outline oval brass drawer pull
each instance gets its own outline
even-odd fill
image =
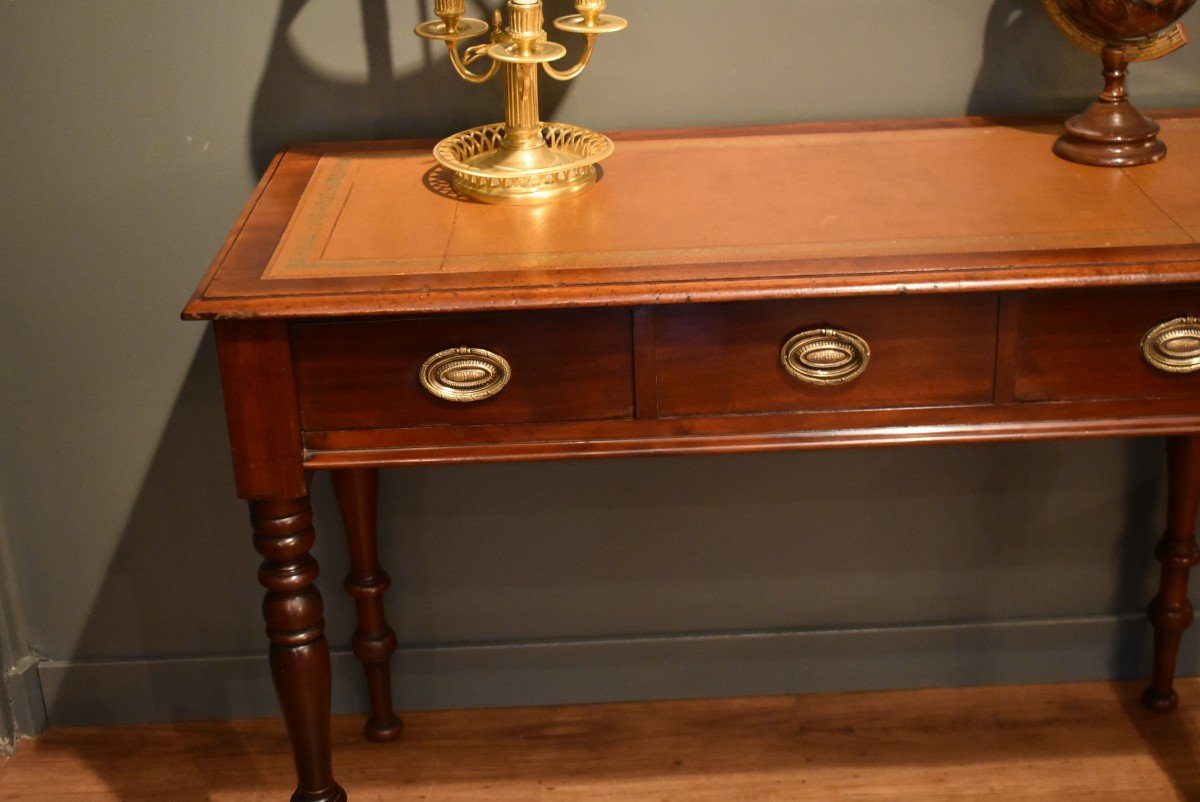
[[[1192,317],[1179,317],[1156,326],[1147,333],[1142,341],[1141,348],[1143,356],[1148,363],[1159,370],[1172,373],[1188,373],[1200,371],[1200,318]]]
[[[511,377],[510,364],[500,355],[481,349],[463,346],[436,353],[423,363],[419,376],[422,386],[434,396],[450,401],[466,403],[479,401],[495,396],[504,389]]]
[[[791,337],[785,344],[780,356],[782,366],[792,376],[806,383],[817,385],[831,385],[849,382],[859,377],[866,368],[870,359],[870,347],[864,339],[849,332],[832,329],[817,329],[802,332]]]

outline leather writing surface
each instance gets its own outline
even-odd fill
[[[1197,191],[1197,180],[1200,172],[1200,121],[1191,120],[1189,125],[1166,125],[1169,133],[1163,135],[1168,144],[1168,155],[1164,161],[1143,167],[1126,171],[1130,177],[1165,213],[1186,230],[1194,241],[1200,242],[1200,195]]]
[[[322,156],[287,232],[263,276],[270,279],[424,275],[505,270],[565,271],[598,267],[621,268],[792,259],[888,256],[1123,246],[1189,244],[1200,231],[1200,206],[1179,182],[1196,172],[1177,168],[1156,185],[1156,165],[1127,171],[1090,168],[1047,157],[1055,128],[982,127],[633,141],[620,143],[596,189],[578,198],[542,207],[495,207],[455,199],[445,174],[425,151],[332,152]],[[1170,125],[1174,159],[1200,161],[1200,120],[1181,120]],[[1148,186],[1168,199],[1161,205],[1147,194]]]

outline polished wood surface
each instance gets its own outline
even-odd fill
[[[1149,330],[1177,317],[1200,317],[1200,208],[1186,188],[1200,167],[1200,116],[1170,117],[1173,134],[1194,146],[1181,157],[1135,171],[1096,171],[1052,159],[1046,128],[967,121],[650,133],[627,139],[601,185],[583,197],[544,207],[493,207],[454,201],[413,144],[306,146],[279,157],[184,315],[214,319],[239,494],[251,502],[276,684],[296,757],[299,802],[340,798],[329,769],[329,673],[304,471],[331,468],[352,554],[349,584],[359,615],[354,647],[366,670],[372,710],[366,732],[379,740],[396,736],[388,667],[393,641],[379,598],[388,584],[375,544],[375,471],[390,465],[1160,434],[1170,436],[1169,528],[1158,551],[1163,579],[1149,615],[1155,631],[1154,676],[1144,703],[1158,711],[1175,707],[1173,676],[1182,633],[1192,618],[1186,583],[1197,554],[1193,531],[1200,497],[1200,373],[1164,373],[1145,362],[1140,345]],[[511,379],[496,396],[467,403],[435,397],[419,378],[429,357],[460,347],[482,349],[511,364]],[[780,356],[795,334],[816,330],[846,331],[868,365],[851,383],[816,386],[802,382]],[[1196,344],[1185,336],[1172,342],[1185,353]],[[836,348],[813,358],[837,361]]]
[[[270,666],[280,706],[291,740],[299,780],[294,802],[340,802],[346,795],[333,779],[330,746],[330,702],[331,682],[328,645],[324,635],[323,600],[314,583],[318,575],[318,565],[309,552],[315,540],[310,506],[306,498],[283,501],[254,501],[250,503],[255,547],[264,559],[259,571],[259,581],[267,590],[262,606],[270,647]]]
[[[816,300],[674,306],[655,311],[659,413],[662,417],[891,407],[986,404],[992,402],[996,352],[997,298],[990,294],[951,297],[943,296]],[[845,330],[865,339],[871,353],[867,368],[857,380],[838,386],[810,386],[788,374],[781,365],[781,347],[792,334],[822,328]]]
[[[383,598],[391,583],[391,578],[379,562],[377,540],[378,495],[379,475],[376,469],[332,471],[331,478],[346,534],[351,569],[344,582],[345,589],[354,600],[358,624],[352,639],[354,653],[363,664],[371,706],[371,714],[364,727],[366,737],[375,741],[394,740],[400,733],[402,726],[394,711],[390,682],[390,662],[397,645],[396,635],[387,623]]]
[[[301,459],[301,444],[296,437],[300,427],[289,332],[286,326],[277,321],[245,321],[235,325],[219,323],[214,327],[236,483],[240,497],[247,499],[291,499],[306,496],[307,490]]]
[[[442,316],[387,322],[295,326],[306,466],[343,467],[468,460],[489,461],[690,452],[712,453],[861,444],[1179,433],[1200,428],[1200,373],[1168,375],[1143,360],[1140,343],[1150,328],[1181,315],[1200,315],[1200,290],[1194,284],[1152,287],[872,297],[657,306],[628,309],[514,314],[512,326],[492,325],[495,316]],[[610,315],[598,330],[606,345],[564,350],[588,356],[528,371],[499,397],[475,406],[443,402],[423,391],[414,377],[426,353],[480,336],[518,352],[525,340],[553,354],[558,344],[588,341],[581,325],[594,314]],[[790,335],[814,327],[842,328],[865,336],[873,354],[864,375],[845,385],[816,387],[797,381],[780,366],[780,350]],[[543,315],[562,322],[562,339],[526,338],[520,322]],[[408,328],[435,335],[414,348],[391,332]]]
[[[1162,120],[1175,148],[1170,162],[1131,170],[1099,171],[1047,157],[1057,126],[1008,126],[980,120],[792,126],[633,134],[618,138],[618,150],[594,192],[554,206],[516,209],[457,203],[423,178],[432,163],[424,143],[306,146],[284,153],[185,312],[188,318],[351,315],[589,305],[628,305],[859,293],[931,292],[1198,281],[1196,200],[1188,195],[1187,177],[1200,169],[1200,118],[1179,114]],[[358,186],[352,173],[325,172],[332,163],[355,162],[368,174],[359,200],[338,217],[336,200]],[[321,265],[333,245],[337,264]],[[280,267],[298,252],[298,266]],[[414,162],[408,173],[395,164]]]
[[[1172,684],[1183,631],[1192,624],[1194,616],[1193,607],[1187,597],[1189,572],[1200,560],[1200,554],[1195,537],[1197,508],[1200,503],[1200,435],[1173,437],[1168,444],[1169,490],[1166,531],[1156,550],[1156,556],[1162,565],[1159,592],[1151,603],[1149,613],[1155,632],[1154,664],[1151,685],[1147,688],[1143,698],[1147,707],[1157,711],[1173,711],[1178,704],[1178,695]]]
[[[1192,397],[1200,399],[1200,373],[1172,374],[1155,369],[1142,358],[1139,345],[1146,333],[1159,324],[1200,309],[1200,287],[1175,287],[1114,291],[1045,292],[1021,297],[1014,396],[1019,401],[1071,401],[1095,399]]]
[[[412,713],[401,741],[383,745],[363,741],[358,717],[335,717],[332,738],[350,798],[381,801],[494,802],[682,802],[686,801],[871,799],[928,802],[970,799],[1161,802],[1200,799],[1200,708],[1186,701],[1173,716],[1160,716],[1139,708],[1134,684],[1086,684],[884,692],[551,708]],[[0,799],[27,802],[87,800],[94,802],[260,802],[277,799],[291,781],[285,733],[278,721],[258,720],[92,729],[52,729],[35,741],[22,743],[6,770],[0,761]],[[1200,679],[1180,681],[1188,700],[1200,699]]]
[[[300,325],[293,332],[302,423],[305,430],[357,429],[441,425],[467,425],[547,421],[628,418],[633,416],[631,317],[628,310],[601,309],[584,311],[486,315],[471,317],[409,318],[397,320]],[[504,357],[512,366],[512,378],[500,394],[484,403],[460,403],[437,398],[422,387],[417,377],[424,360],[443,350],[463,346],[482,348]]]

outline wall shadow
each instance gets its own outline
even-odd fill
[[[692,572],[742,572],[747,583],[788,579],[802,599],[805,584],[820,580],[821,566],[849,566],[867,572],[943,570],[949,565],[1003,564],[1071,554],[1072,543],[1054,544],[1054,521],[1031,509],[1041,524],[1014,538],[1012,499],[1039,502],[1065,467],[1043,453],[1028,470],[1012,471],[1012,462],[1030,457],[1028,445],[1006,444],[954,449],[949,466],[973,465],[970,475],[936,475],[909,482],[917,450],[893,449],[864,458],[847,451],[805,455],[773,455],[764,467],[743,456],[631,461],[617,478],[599,469],[601,462],[557,463],[552,470],[566,481],[549,481],[549,467],[530,468],[530,475],[487,465],[439,469],[434,484],[461,483],[482,509],[531,516],[529,525],[578,518],[583,533],[510,539],[501,554],[512,563],[514,591],[524,582],[548,587],[561,604],[586,603],[573,617],[610,616],[612,611],[553,583],[559,574],[635,588],[663,570],[676,581]],[[262,591],[253,578],[260,558],[253,551],[245,505],[235,498],[214,345],[209,331],[199,344],[76,648],[91,661],[114,658],[114,671],[140,671],[131,654],[166,657],[178,673],[181,656],[212,643],[222,652],[261,656],[266,644],[258,612]],[[380,506],[384,559],[397,581],[388,611],[406,643],[414,632],[433,633],[452,618],[437,564],[452,561],[459,586],[495,581],[486,566],[471,566],[473,555],[487,555],[496,535],[486,516],[443,526],[429,496],[422,493],[422,471],[392,471]],[[809,527],[790,524],[796,485],[819,479],[831,468],[846,481],[901,504],[914,487],[946,483],[950,490],[934,492],[919,507],[963,494],[979,500],[967,508],[984,524],[984,554],[964,546],[936,513],[913,525],[893,521],[881,532],[869,511],[844,520],[841,531],[811,525],[822,537],[804,537]],[[256,659],[253,674],[232,674],[228,662],[217,670],[182,666],[183,674],[152,670],[129,684],[146,698],[124,698],[120,709],[91,711],[97,719],[164,720],[220,719],[246,709],[245,697],[256,694],[274,711],[269,679]],[[1118,587],[1111,604],[1118,611],[1143,608],[1149,593],[1146,573],[1163,476],[1160,440],[1138,440],[1127,443],[1129,491],[1124,500]],[[261,745],[247,744],[233,727],[217,724],[210,737],[228,771],[212,771],[212,750],[197,751],[187,787],[171,798],[200,801],[236,792],[261,771]],[[338,587],[346,562],[325,476],[313,481],[318,537],[316,548],[332,649],[345,650],[352,627],[351,606]],[[674,507],[659,494],[712,486],[726,482],[713,504],[742,503],[746,531],[736,541],[704,508],[669,527]],[[147,782],[95,743],[72,748],[120,799],[161,799]],[[1192,767],[1168,746],[1191,733],[1168,721],[1133,718],[1160,762],[1182,788]],[[73,679],[70,668],[59,682],[50,720],[80,716],[93,701],[94,662]],[[1148,630],[1140,618],[1113,649],[1114,666],[1142,671]],[[980,595],[1000,598],[1004,589],[975,584],[943,602],[947,609],[968,610]],[[996,672],[985,654],[960,662],[964,682],[988,682]],[[188,728],[168,724],[151,731],[171,740],[186,739]],[[1068,541],[1086,539],[1091,529],[1067,518]],[[282,722],[276,722],[278,754],[287,754]],[[513,601],[511,615],[529,616],[530,607]],[[686,532],[689,555],[681,552],[679,531]],[[661,525],[646,526],[646,515],[663,519]],[[1087,754],[1090,744],[1080,743],[1072,754]],[[921,539],[922,526],[936,529]]]
[[[273,715],[275,708],[268,675],[239,676],[238,654],[259,669],[266,642],[259,610],[263,592],[254,579],[260,559],[252,548],[248,515],[234,488],[212,330],[203,335],[160,437],[125,526],[73,650],[86,663],[55,669],[47,712],[53,726],[76,725],[84,721],[162,721],[219,720],[257,705],[246,698],[260,696]],[[428,44],[422,68],[394,74],[387,0],[362,0],[350,9],[360,14],[368,68],[366,81],[347,80],[313,68],[291,30],[309,0],[282,0],[253,104],[248,140],[250,165],[260,175],[279,148],[300,142],[432,136],[504,118],[501,85],[470,86],[455,75],[442,45]],[[338,587],[346,562],[328,498],[319,498],[317,558],[323,567],[322,585],[332,649],[345,650],[352,630],[352,608]],[[227,772],[211,770],[211,754],[216,751],[233,774],[260,770],[234,729],[217,724],[213,749],[196,755],[196,771],[170,789],[173,800],[208,800],[243,787],[228,785]],[[162,799],[164,794],[107,757],[103,743],[73,748],[121,800]],[[567,84],[544,80],[541,107],[548,118],[567,95]],[[89,693],[90,684],[111,676],[117,687],[138,691],[123,697]],[[571,0],[547,0],[547,17],[569,13]],[[475,15],[487,17],[499,0],[472,0]],[[167,723],[157,727],[160,738],[182,738],[184,730]],[[224,663],[216,669],[204,644],[212,642]],[[423,17],[433,17],[430,0],[416,0]],[[282,721],[277,722],[282,754],[287,752]],[[327,482],[318,482],[314,494],[328,496]]]
[[[1166,485],[1166,465],[1164,440],[1143,438],[1128,440],[1125,444],[1126,473],[1130,477],[1125,494],[1121,527],[1114,549],[1115,563],[1119,568],[1109,609],[1118,615],[1145,610],[1156,590],[1154,548],[1161,534],[1164,518],[1163,491]],[[1152,629],[1145,615],[1127,616],[1119,621],[1117,637],[1110,652],[1109,675],[1116,680],[1133,680],[1149,677]]]
[[[1180,799],[1200,800],[1200,734],[1187,716],[1149,711],[1141,703],[1141,692],[1151,672],[1154,629],[1145,615],[1121,620],[1110,660],[1110,676],[1119,680],[1140,680],[1135,685],[1113,683],[1113,689],[1130,721],[1137,730],[1154,760],[1176,789]],[[1130,480],[1124,507],[1126,514],[1117,546],[1117,562],[1123,569],[1112,600],[1112,608],[1119,611],[1145,609],[1158,590],[1158,563],[1154,557],[1154,547],[1165,529],[1165,507],[1162,490],[1167,484],[1166,457],[1163,440],[1130,440],[1127,445],[1127,463]],[[1183,639],[1178,665],[1194,665],[1200,650],[1193,633]]]
[[[140,655],[176,660],[210,641],[225,653],[261,654],[266,646],[258,613],[262,592],[253,579],[259,560],[252,548],[245,508],[234,492],[212,335],[206,334],[194,355],[75,650],[94,661]],[[365,81],[348,81],[316,71],[304,57],[289,32],[308,0],[285,0],[281,3],[264,72],[255,98],[249,139],[250,161],[259,172],[278,148],[299,141],[438,135],[499,118],[503,108],[497,88],[468,86],[455,77],[441,47],[429,45],[423,67],[398,75],[393,71],[385,0],[359,0],[370,73]],[[1028,111],[1034,99],[1050,102],[1032,83],[1055,59],[1043,58],[1042,69],[1032,70],[1027,62],[1052,49],[1072,52],[1049,24],[1027,18],[1038,10],[1034,0],[999,0],[988,28],[988,53],[972,101],[975,113],[1003,113],[1011,108]],[[127,699],[120,711],[94,711],[98,720],[123,715],[148,718],[217,718],[241,707],[235,697],[270,687],[268,677],[238,677],[234,688],[227,671],[206,673],[202,663],[187,678],[192,697],[182,698],[178,681],[161,673],[148,674],[149,699]],[[430,587],[419,584],[433,569],[418,560],[447,534],[433,525],[409,527],[422,498],[406,480],[402,502],[394,480],[383,512],[385,528],[407,542],[405,563],[419,607],[406,614],[416,630],[429,631],[448,614],[433,609]],[[1142,472],[1151,459],[1145,442],[1129,446],[1131,486],[1121,550],[1131,564],[1112,605],[1142,607],[1148,597],[1144,570],[1150,550],[1143,523],[1159,486]],[[318,557],[333,649],[344,648],[349,634],[349,605],[336,588],[345,564],[324,481],[318,483]],[[617,585],[655,568],[636,553],[652,547],[661,564],[676,568],[679,546],[666,527],[653,539],[631,526],[614,543],[592,538],[594,563]],[[156,799],[126,774],[114,772],[101,749],[83,755],[120,799]],[[88,705],[88,689],[72,679],[69,668],[50,712],[52,721]],[[176,799],[209,799],[229,790],[223,772],[196,771],[196,784],[171,794]],[[884,537],[866,525],[849,526],[845,555],[877,554]],[[253,773],[257,764],[225,728],[213,742],[228,764]],[[1143,661],[1149,632],[1144,625],[1124,633],[1112,659],[1119,667],[1136,654]],[[716,461],[696,461],[676,474],[694,473],[701,488],[721,480]],[[546,80],[542,111],[549,118],[565,96],[567,85]],[[559,488],[514,487],[530,496],[529,508],[543,508]],[[646,483],[610,495],[641,499],[648,508],[660,502]],[[577,506],[593,473],[576,471],[577,483],[559,504]],[[769,537],[746,542],[761,549],[756,567],[780,561]],[[485,554],[472,539],[484,543],[492,534],[484,530],[459,537],[463,554]],[[542,540],[512,545],[518,557],[526,549],[554,571]],[[1079,57],[1079,86],[1094,83],[1094,65]],[[722,541],[703,530],[691,548],[698,553]],[[804,578],[803,558],[789,557],[781,569]],[[907,556],[895,545],[864,568],[885,566],[891,555]],[[549,0],[548,17],[568,10],[570,0]],[[1025,25],[1044,28],[1031,47],[1020,30]],[[586,559],[570,549],[575,543],[564,537],[564,560]],[[1030,81],[1014,80],[1008,62],[1014,59]],[[1000,92],[989,82],[1001,79],[1016,85],[1011,93]],[[1072,85],[1070,108],[1089,93]],[[790,501],[793,488],[781,484],[774,492]],[[990,539],[1003,543],[1001,516]],[[596,481],[614,482],[611,472],[595,473]],[[703,559],[685,566],[703,576]],[[988,668],[980,662],[968,672],[977,677]],[[607,510],[599,503],[588,517],[597,518]],[[473,2],[482,15],[491,3]],[[115,670],[129,670],[129,661],[116,664]],[[772,501],[770,492],[753,497]],[[1029,12],[1013,19],[1013,9]]]
[[[48,712],[52,724],[81,720],[164,721],[227,717],[231,710],[229,679],[201,664],[177,681],[195,685],[197,693],[181,696],[171,673],[153,669],[154,658],[192,654],[211,641],[226,652],[232,639],[248,651],[261,651],[261,623],[256,619],[262,593],[253,579],[259,561],[251,546],[246,506],[237,499],[226,444],[227,440],[213,337],[210,329],[199,344],[126,523],[74,651],[87,657],[86,665],[69,665],[54,681]],[[98,773],[118,798],[130,800],[155,798],[146,781],[105,756],[102,742],[79,746],[75,753]],[[197,753],[194,776],[172,798],[184,800],[212,799],[223,790],[222,773],[204,769],[205,755]],[[218,725],[213,737],[229,736],[220,752],[236,771],[256,771],[249,754],[239,751],[234,730]],[[90,684],[107,677],[119,687],[135,690],[134,698],[113,699],[113,693],[89,693]],[[134,653],[146,661],[116,663],[125,676],[103,674],[105,659],[127,658]],[[169,724],[160,726],[160,737],[170,740],[178,735]],[[231,561],[243,567],[234,575],[227,570]]]
[[[1097,59],[1079,50],[1065,38],[1049,19],[1038,0],[995,0],[986,23],[983,47],[983,59],[967,104],[967,114],[986,117],[1073,114],[1086,106],[1102,86]]]
[[[304,142],[445,136],[463,129],[504,119],[503,91],[499,77],[483,87],[467,84],[455,74],[444,46],[437,42],[422,42],[424,56],[421,68],[398,73],[393,71],[393,53],[387,0],[359,0],[368,71],[366,81],[353,81],[320,72],[305,57],[291,30],[309,0],[283,0],[280,6],[265,67],[254,101],[249,140],[251,162],[256,175],[262,175],[274,154],[286,146]],[[541,93],[543,119],[551,119],[568,92],[570,84],[542,78]],[[487,19],[501,3],[497,0],[470,0],[467,14]],[[571,0],[545,0],[547,21],[571,12]],[[552,38],[570,47],[569,61],[578,51],[580,36],[556,35]],[[421,18],[434,19],[431,0],[415,0]],[[480,72],[485,61],[472,66]]]
[[[1141,685],[1122,685],[1114,683],[1113,691],[1155,762],[1168,778],[1176,791],[1178,800],[1200,800],[1200,754],[1196,749],[1200,743],[1200,730],[1195,726],[1193,718],[1178,712],[1162,713],[1147,710],[1141,703]]]

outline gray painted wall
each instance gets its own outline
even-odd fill
[[[269,713],[256,571],[243,508],[233,495],[211,335],[176,318],[273,150],[290,141],[436,135],[500,116],[499,93],[458,83],[440,53],[409,35],[430,4],[408,0],[257,0],[17,0],[0,5],[0,152],[4,291],[0,295],[0,487],[32,645],[51,661],[42,667],[53,724]],[[390,472],[383,487],[383,555],[396,581],[388,605],[405,650],[399,658],[402,704],[413,707],[1127,676],[1143,671],[1147,639],[1139,614],[1149,595],[1163,484],[1159,442],[1158,441],[988,446],[411,469]],[[625,0],[612,8],[631,17],[631,29],[604,42],[592,69],[568,88],[553,88],[547,102],[556,117],[605,129],[732,123],[1072,111],[1098,90],[1098,66],[1052,30],[1034,0],[770,0],[753,4]],[[361,704],[354,666],[346,657],[353,610],[339,588],[345,568],[326,478],[314,484],[340,710]],[[1143,107],[1200,105],[1200,46],[1138,68],[1132,84]],[[1193,647],[1182,671],[1196,674],[1200,659]]]

